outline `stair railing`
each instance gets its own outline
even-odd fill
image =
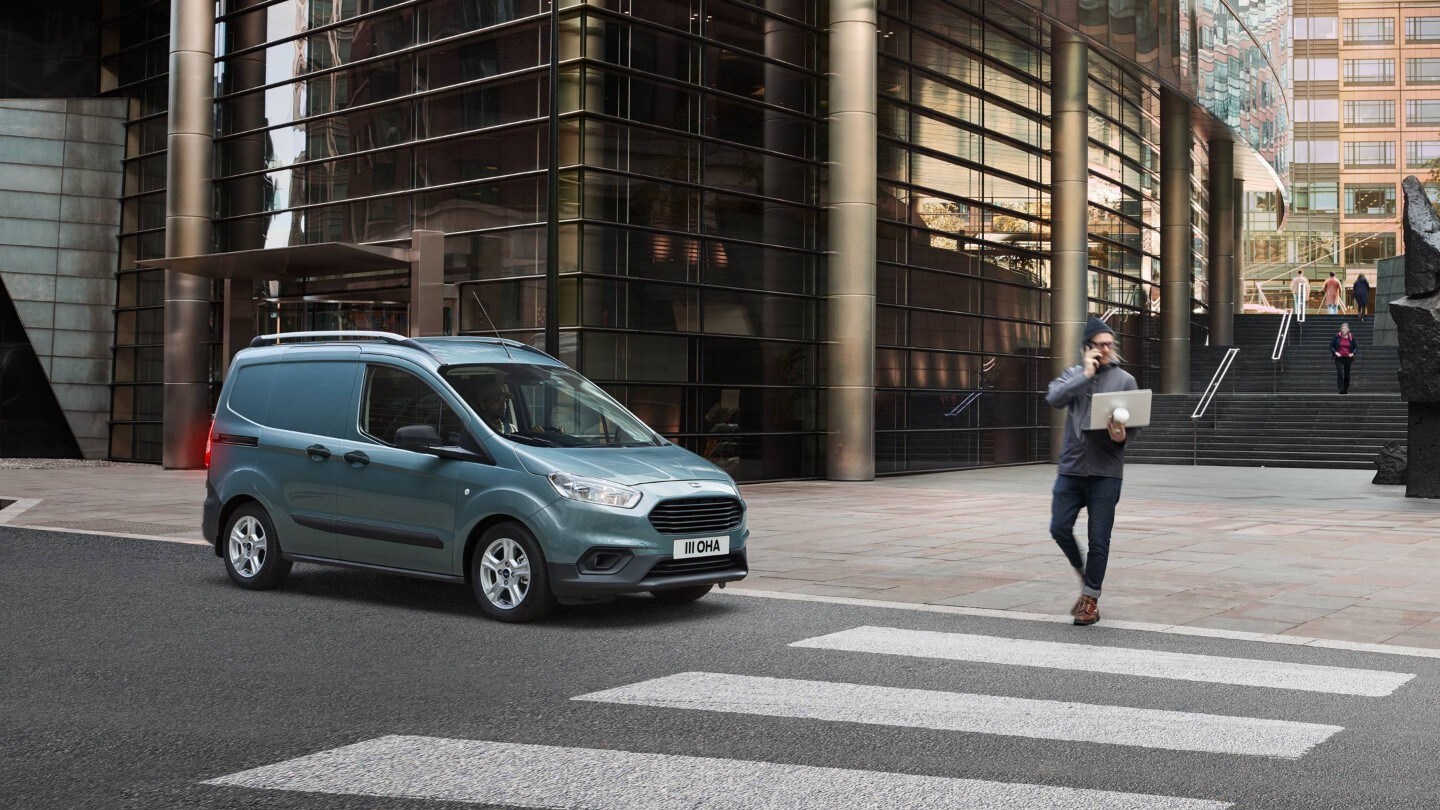
[[[1226,352],[1190,417],[1192,421],[1192,465],[1198,465],[1198,423],[1205,415],[1215,395],[1233,363],[1235,357],[1239,351],[1239,347],[1230,347]],[[1212,417],[1212,426],[1218,423],[1218,417]]]
[[[1282,317],[1272,352],[1272,393],[1278,392],[1278,375],[1283,367],[1282,362],[1283,355],[1288,341],[1288,335],[1293,315],[1293,309],[1287,309]]]

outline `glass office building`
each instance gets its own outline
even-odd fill
[[[661,433],[746,480],[852,477],[1048,460],[1052,419],[1042,394],[1055,369],[1057,294],[1108,320],[1141,387],[1163,387],[1162,278],[1186,286],[1179,312],[1186,341],[1211,329],[1216,227],[1236,239],[1229,213],[1217,218],[1216,173],[1285,199],[1287,3],[1193,0],[1115,4],[1004,0],[560,0],[558,9],[541,0],[222,0],[180,10],[206,19],[186,23],[167,0],[105,0],[99,54],[101,95],[128,102],[114,309],[109,458],[185,465],[195,446],[163,426],[197,421],[205,403],[170,399],[178,385],[216,394],[230,354],[255,334],[306,329],[375,329],[415,334],[501,335],[545,348],[589,376]],[[1057,282],[1058,235],[1082,219],[1083,283]],[[181,194],[206,200],[200,247],[177,248]],[[1062,204],[1056,153],[1081,156],[1086,199]],[[1060,86],[1080,101],[1086,126],[1057,143]],[[181,80],[174,52],[205,51],[207,31],[214,74]],[[868,457],[869,470],[836,472],[837,434]],[[422,232],[439,292],[423,300],[415,276]],[[1083,58],[1083,75],[1055,75],[1058,47]],[[207,104],[206,133],[176,125]],[[1184,183],[1163,200],[1166,166]],[[857,291],[870,300],[858,311],[838,300]],[[1234,144],[1221,164],[1210,160],[1214,143]],[[874,123],[867,141],[848,104]],[[1162,133],[1166,108],[1184,131]],[[1166,222],[1182,239],[1164,248]]]

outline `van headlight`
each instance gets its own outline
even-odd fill
[[[583,502],[623,508],[633,508],[641,499],[642,495],[640,491],[613,482],[559,472],[549,474],[548,479],[561,496]]]

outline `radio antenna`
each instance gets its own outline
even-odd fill
[[[470,290],[487,322],[499,341],[507,356],[507,358],[513,361],[513,357],[510,353],[506,342],[500,335],[495,325],[491,319],[473,285]]]

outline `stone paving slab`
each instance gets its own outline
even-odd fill
[[[1121,499],[1101,609],[1106,619],[1440,649],[1440,502],[1405,498],[1402,487],[1371,486],[1369,471],[1130,465]],[[1047,534],[1053,466],[1037,465],[878,479],[865,483],[811,481],[742,486],[749,507],[751,574],[737,589],[1064,615],[1076,597],[1077,580]],[[204,473],[100,462],[68,464],[0,460],[0,502],[15,502],[0,511],[0,524],[198,541]]]

